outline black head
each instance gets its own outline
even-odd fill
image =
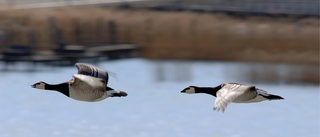
[[[33,88],[41,89],[45,89],[45,85],[46,85],[48,84],[42,81],[36,83],[30,86]]]
[[[181,93],[193,94],[196,93],[196,89],[198,89],[198,87],[194,86],[190,86],[186,88],[181,91]]]

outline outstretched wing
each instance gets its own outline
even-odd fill
[[[90,64],[84,63],[76,63],[75,66],[76,66],[78,70],[78,74],[81,74],[94,77],[103,79],[103,80],[107,82],[105,84],[107,85],[109,77],[107,72],[104,70],[96,66]]]
[[[228,84],[224,84],[224,86],[218,91],[217,92],[217,97],[215,101],[214,108],[214,110],[220,111],[221,109],[223,113],[227,107],[229,103],[233,102],[236,98],[238,101],[238,97],[243,96],[245,92],[251,91],[252,88],[256,88],[254,86],[250,86],[234,83],[226,83]],[[246,100],[246,97],[244,96],[244,100]],[[240,99],[242,100],[241,97]]]

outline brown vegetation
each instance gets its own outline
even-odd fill
[[[247,61],[277,63],[305,64],[314,69],[309,73],[304,73],[303,79],[308,79],[314,82],[319,82],[319,18],[296,19],[287,17],[286,18],[258,17],[236,17],[219,14],[184,12],[162,12],[143,10],[126,10],[94,8],[65,8],[43,9],[15,10],[4,10],[0,11],[0,32],[9,29],[13,37],[7,41],[11,44],[30,44],[29,35],[31,31],[36,35],[37,50],[44,50],[51,49],[55,47],[52,37],[53,27],[57,28],[60,37],[64,43],[73,44],[79,44],[110,43],[110,36],[115,35],[116,43],[132,43],[140,45],[143,49],[139,52],[139,56],[148,58],[161,59],[190,59],[213,60],[242,61]],[[114,23],[113,30],[111,30],[110,23]]]
[[[28,43],[27,37],[28,32],[32,30],[36,33],[39,49],[48,49],[54,46],[50,33],[52,28],[48,20],[52,19],[55,24],[61,31],[61,36],[64,42],[69,44],[90,43],[104,43],[109,42],[109,31],[108,22],[113,21],[116,26],[117,42],[122,43],[135,43],[140,45],[144,48],[140,53],[141,56],[151,58],[190,59],[225,60],[236,60],[274,62],[279,62],[305,64],[319,64],[319,19],[310,19],[296,20],[288,18],[252,17],[239,17],[237,18],[224,15],[205,13],[177,12],[162,12],[139,10],[108,10],[97,8],[57,8],[55,9],[11,10],[1,11],[0,14],[1,19],[0,24],[1,29],[10,27],[15,35],[10,43]],[[81,35],[77,37],[75,35],[81,31]]]

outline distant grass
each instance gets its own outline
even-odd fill
[[[289,18],[249,17],[233,17],[220,14],[181,12],[161,12],[141,10],[126,10],[91,8],[85,8],[64,8],[21,10],[12,10],[0,11],[0,28],[10,30],[13,37],[9,42],[12,44],[29,44],[29,31],[35,32],[37,45],[39,50],[53,49],[55,45],[51,36],[52,28],[48,23],[51,18],[59,30],[63,43],[73,44],[94,43],[105,43],[110,42],[109,38],[111,34],[107,33],[110,31],[108,24],[112,20],[116,25],[116,38],[118,43],[136,43],[143,47],[139,55],[143,57],[152,58],[185,59],[225,60],[242,61],[255,61],[304,64],[319,64],[319,19],[308,19],[296,20]]]
[[[157,59],[183,59],[206,60],[237,61],[268,62],[271,63],[289,63],[301,65],[306,67],[295,69],[291,69],[286,75],[280,74],[272,69],[268,68],[253,68],[244,73],[249,81],[255,82],[264,81],[273,82],[280,80],[289,83],[304,82],[319,84],[319,19],[313,18],[302,19],[298,20],[291,18],[251,17],[235,17],[220,14],[181,12],[161,12],[142,10],[127,10],[88,8],[80,7],[82,8],[65,8],[22,10],[4,10],[0,11],[0,36],[2,33],[2,43],[27,45],[32,42],[30,38],[34,36],[37,46],[37,50],[48,50],[56,47],[52,37],[53,33],[59,33],[60,42],[68,44],[87,44],[110,43],[110,37],[114,37],[118,43],[133,43],[141,45],[143,49],[138,53],[141,57]],[[112,30],[109,25],[112,21],[116,26],[115,31],[116,35],[108,33]],[[3,36],[4,32],[8,32],[9,36]],[[0,50],[6,48],[1,44]],[[52,31],[55,25],[58,30]]]

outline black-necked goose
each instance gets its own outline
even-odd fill
[[[127,96],[127,93],[122,91],[115,90],[107,86],[108,80],[108,72],[105,71],[95,66],[89,64],[83,63],[76,63],[75,67],[76,66],[78,70],[78,74],[74,74],[72,79],[69,81],[59,84],[49,84],[41,81],[32,85],[33,88],[41,89],[46,90],[54,90],[59,92],[67,96],[76,100],[92,102],[99,101],[104,99],[108,97],[118,97]]]
[[[218,110],[216,111],[222,110],[222,112],[224,112],[228,104],[232,102],[237,103],[245,103],[260,102],[266,100],[276,100],[285,99],[281,97],[281,96],[269,94],[265,91],[257,88],[254,86],[245,85],[236,83],[226,83],[213,87],[204,87],[190,86],[181,91],[183,93],[193,94],[196,93],[204,93],[212,95],[216,97],[216,99],[214,105],[214,110]]]

